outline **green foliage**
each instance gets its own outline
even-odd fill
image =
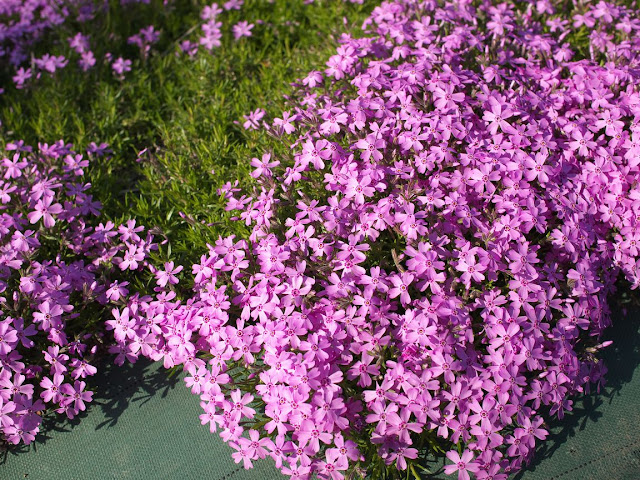
[[[209,54],[203,51],[192,57],[179,53],[179,42],[186,39],[197,41],[201,22],[199,15],[205,1],[175,2],[172,7],[164,8],[159,0],[125,11],[118,0],[112,0],[105,15],[97,17],[89,34],[99,65],[85,73],[75,66],[77,55],[71,52],[65,40],[75,31],[87,29],[89,25],[76,25],[69,31],[54,32],[45,51],[70,57],[70,65],[51,77],[46,75],[25,90],[9,89],[0,99],[0,130],[3,143],[21,139],[30,144],[64,139],[82,149],[92,142],[108,142],[114,153],[111,159],[93,162],[87,173],[95,198],[103,203],[105,217],[116,222],[133,217],[168,240],[157,253],[159,261],[171,259],[187,265],[197,260],[220,235],[245,235],[247,230],[241,222],[232,222],[216,189],[228,181],[250,182],[250,159],[265,152],[287,154],[284,145],[260,131],[247,133],[242,126],[242,116],[260,107],[277,116],[284,108],[284,96],[291,90],[289,84],[310,70],[321,66],[335,50],[338,36],[366,18],[370,8],[336,0],[305,5],[302,0],[276,1],[247,0],[241,10],[221,13],[223,44]],[[144,58],[125,39],[152,23],[162,34],[156,53]],[[120,56],[134,59],[133,68],[122,80],[115,77],[108,64],[100,65],[109,45],[119,45],[119,51],[111,50],[114,59]],[[231,26],[241,20],[254,23],[253,36],[236,42],[231,35]],[[138,151],[149,149],[138,162]],[[346,27],[343,18],[351,22]]]

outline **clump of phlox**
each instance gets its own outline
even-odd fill
[[[90,159],[108,154],[108,146],[92,144],[85,153],[78,153],[68,144],[60,141],[31,148],[20,142],[8,143],[0,161],[0,439],[15,444],[32,442],[40,428],[43,412],[54,411],[73,419],[92,399],[92,392],[87,389],[87,379],[96,373],[96,357],[105,341],[103,337],[106,306],[128,294],[127,283],[121,274],[142,269],[150,250],[155,248],[151,237],[133,220],[118,226],[108,222],[92,226],[101,206],[88,191],[90,186],[83,177]]]
[[[219,238],[193,267],[194,297],[179,301],[172,287],[177,281],[171,264],[158,279],[158,295],[132,299],[115,314],[127,322],[116,338],[128,359],[142,356],[185,367],[187,386],[201,398],[201,420],[235,449],[234,458],[248,469],[256,459],[268,457],[290,478],[342,479],[349,472],[383,479],[413,475],[432,453],[445,453],[450,462],[444,470],[461,478],[502,479],[531,460],[536,444],[547,436],[545,421],[572,408],[572,396],[602,384],[605,368],[598,357],[610,319],[607,298],[621,277],[637,288],[640,208],[640,107],[638,58],[640,25],[633,10],[609,3],[421,1],[400,0],[379,5],[366,23],[367,35],[359,40],[346,35],[323,71],[313,71],[298,84],[287,112],[272,121],[269,131],[292,147],[289,155],[269,152],[252,160],[258,185],[253,192],[229,183],[222,190],[230,208],[253,230],[249,239]]]

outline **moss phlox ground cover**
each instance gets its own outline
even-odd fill
[[[639,285],[637,224],[640,219],[640,104],[638,59],[640,22],[634,9],[612,3],[448,1],[398,0],[378,5],[365,23],[364,38],[343,35],[335,56],[294,85],[287,110],[272,118],[262,109],[246,113],[244,129],[262,131],[290,148],[282,155],[269,150],[250,160],[255,183],[230,181],[219,190],[228,207],[252,232],[245,238],[233,235],[212,240],[198,263],[184,268],[172,261],[153,267],[134,246],[113,263],[122,269],[144,267],[155,279],[154,289],[114,293],[113,319],[105,324],[113,333],[116,364],[144,357],[187,371],[186,387],[200,397],[203,413],[199,419],[234,449],[233,459],[250,469],[256,460],[270,457],[283,474],[295,479],[420,478],[434,454],[447,455],[444,471],[461,479],[503,479],[531,461],[537,443],[547,438],[546,421],[572,409],[572,396],[601,386],[607,369],[598,358],[610,320],[607,300],[620,280],[635,290]],[[48,228],[59,212],[34,200],[25,214]],[[246,21],[231,30],[238,41],[252,32]],[[179,289],[190,268],[190,294]],[[7,390],[3,399],[15,403]]]
[[[84,72],[105,64],[119,79],[132,70],[133,58],[147,58],[161,38],[162,33],[152,23],[124,38],[111,34],[108,44],[100,43],[95,45],[97,52],[92,46],[92,31],[99,33],[105,26],[105,20],[113,7],[110,2],[97,2],[90,0],[30,0],[25,2],[9,1],[0,5],[0,21],[3,27],[0,33],[0,58],[5,58],[14,69],[13,81],[16,88],[23,88],[42,75],[52,75],[70,64],[71,59]],[[192,38],[185,38],[176,43],[180,51],[192,57],[201,49],[211,52],[222,45],[223,31],[230,30],[235,40],[251,36],[255,24],[243,20],[228,26],[224,13],[233,10],[242,10],[244,0],[230,0],[220,5],[213,3],[204,7],[200,14],[201,22],[189,29],[189,33],[195,32]],[[121,0],[118,7],[126,15],[147,11],[153,16],[172,15],[173,11],[182,6],[171,1],[131,0]],[[130,58],[112,54],[112,50],[123,51],[122,44],[138,47],[129,53]],[[62,54],[56,50],[65,50],[59,43],[61,32],[65,32],[67,36],[64,41],[72,52]],[[362,0],[348,0],[354,3],[362,3]],[[102,43],[105,36],[99,36]]]
[[[97,372],[94,361],[104,338],[100,308],[128,293],[127,282],[119,273],[141,270],[150,251],[156,247],[151,236],[132,220],[119,227],[110,222],[92,227],[90,218],[99,215],[101,206],[88,192],[90,185],[82,180],[88,162],[107,154],[104,146],[92,145],[86,153],[75,152],[70,145],[59,142],[51,145],[42,144],[35,148],[19,143],[9,143],[1,167],[3,174],[1,181],[0,286],[0,429],[4,439],[13,444],[33,442],[42,421],[41,410],[52,409],[73,419],[93,397],[84,380]]]
[[[0,438],[12,444],[30,444],[40,431],[43,416],[65,415],[74,419],[92,399],[91,379],[113,340],[103,332],[119,318],[106,321],[111,313],[112,303],[157,275],[160,285],[172,284],[181,267],[168,262],[166,271],[146,263],[152,251],[155,261],[172,252],[165,233],[157,227],[159,215],[169,221],[172,212],[153,215],[152,226],[165,240],[159,244],[167,253],[158,253],[150,235],[130,215],[130,205],[117,201],[121,187],[134,188],[137,175],[130,167],[114,175],[130,177],[116,182],[105,178],[126,157],[126,152],[115,152],[105,143],[92,143],[82,152],[61,141],[50,146],[44,143],[34,149],[15,139],[25,132],[31,140],[60,133],[60,126],[43,117],[54,111],[58,119],[72,112],[76,119],[63,118],[66,131],[86,146],[87,138],[102,138],[100,132],[112,130],[110,123],[124,122],[120,111],[117,118],[103,118],[128,99],[120,91],[114,99],[112,92],[125,87],[127,81],[145,81],[144,69],[160,68],[153,62],[167,64],[166,56],[184,57],[178,38],[195,38],[200,43],[199,29],[205,31],[207,22],[226,17],[221,12],[234,12],[237,19],[244,2],[205,6],[200,15],[181,5],[166,4],[160,10],[155,3],[125,2],[91,7],[95,14],[76,19],[73,3],[56,3],[65,13],[54,22],[42,23],[42,16],[54,15],[45,2],[20,2],[3,5],[4,53],[27,52],[21,59],[46,76],[37,75],[12,87],[6,82],[4,113],[13,116],[3,126],[3,161],[2,206],[7,224],[3,231],[3,299],[3,326],[1,359],[3,428]],[[67,65],[67,59],[89,50],[92,41],[97,48],[125,52],[131,59],[121,64],[132,67],[131,71],[114,71],[109,62],[94,64],[98,68],[39,69],[40,60],[55,57]],[[85,104],[80,94],[75,110],[67,97],[58,113],[55,93],[67,82],[80,87],[105,74],[99,85],[106,105],[96,117],[92,116],[96,103]],[[254,22],[271,33],[270,43],[282,25],[255,20],[256,11],[252,11]],[[202,57],[211,53],[202,46],[201,55],[189,55],[184,62],[204,64]],[[119,148],[133,142],[127,131],[114,140]],[[112,202],[107,215],[93,195]],[[31,103],[37,106],[31,117],[17,113]],[[12,69],[20,69],[19,62],[15,66],[3,65],[3,72],[10,81]],[[190,21],[192,16],[202,21],[186,27],[179,19]],[[140,22],[156,20],[159,26],[139,27]],[[137,160],[151,164],[145,148]],[[277,21],[281,8],[273,9],[272,22]],[[175,215],[193,223],[192,217],[181,212]],[[292,19],[306,18],[302,7]],[[46,99],[47,109],[37,104],[39,96]],[[82,125],[82,115],[97,125]],[[231,22],[224,33],[233,39]],[[295,37],[295,29],[289,26],[290,35],[283,42]],[[92,34],[76,33],[79,28]],[[97,179],[99,186],[88,184]]]

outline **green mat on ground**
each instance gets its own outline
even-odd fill
[[[120,369],[111,367],[101,375],[94,405],[79,420],[48,425],[32,446],[3,453],[0,459],[0,479],[63,480],[139,479],[284,480],[268,459],[257,463],[253,470],[245,470],[231,459],[232,449],[199,423],[199,399],[186,389],[181,378],[168,379],[165,371],[158,365],[140,364]],[[615,341],[605,355],[609,371],[607,388],[599,394],[594,394],[575,400],[575,410],[553,426],[553,434],[540,449],[534,463],[525,471],[515,476],[514,480],[640,480],[640,312],[634,311],[625,318],[618,312],[607,337]]]
[[[282,475],[266,460],[252,470],[246,470],[231,459],[232,449],[217,436],[209,433],[209,428],[200,425],[198,416],[202,413],[198,397],[191,394],[180,377],[169,379],[161,364],[142,363],[121,369],[112,368],[100,379],[93,406],[80,420],[45,426],[45,430],[34,445],[12,452],[5,452],[0,467],[0,480],[22,479],[37,480],[166,479],[249,480],[282,480]]]
[[[606,388],[598,394],[587,395],[575,400],[573,411],[567,414],[561,422],[554,422],[551,435],[538,451],[535,459],[526,471],[514,476],[514,480],[640,480],[640,311],[632,310],[625,316],[617,310],[613,316],[613,325],[607,333],[607,338],[615,342],[606,351],[604,359],[608,369]]]

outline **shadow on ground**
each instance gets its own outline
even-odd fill
[[[612,325],[605,333],[605,340],[610,340],[614,343],[604,350],[603,359],[608,369],[606,376],[606,386],[599,392],[592,392],[574,399],[573,410],[565,414],[563,420],[554,420],[550,425],[551,434],[544,443],[540,445],[531,464],[524,470],[514,476],[512,480],[527,480],[531,478],[544,478],[549,480],[557,478],[585,478],[586,473],[582,470],[606,459],[610,466],[616,462],[625,462],[623,454],[634,455],[633,448],[640,448],[640,399],[626,392],[622,395],[623,387],[631,382],[635,371],[640,364],[640,309],[637,296],[632,299],[625,297],[617,299],[612,310]],[[566,469],[552,477],[540,477],[532,475],[560,449],[566,450],[564,457],[553,459],[559,464],[566,462]],[[612,410],[621,410],[621,407],[630,407],[631,418],[620,415],[621,419],[611,419]],[[571,465],[570,458],[579,458],[581,454],[578,450],[586,443],[592,443],[584,448],[591,453],[591,457],[585,457]],[[614,437],[598,438],[601,432],[611,430],[611,424],[618,421],[618,428]],[[609,470],[607,478],[611,480],[626,478],[624,472],[617,476],[615,471]],[[577,435],[588,427],[590,432]],[[572,439],[571,445],[567,448],[567,442]],[[621,464],[621,468],[628,469],[627,465]]]
[[[168,393],[180,383],[180,375],[169,375],[169,371],[159,368],[145,358],[132,365],[128,363],[122,366],[117,366],[111,362],[112,356],[104,360],[93,380],[94,384],[89,387],[94,391],[93,401],[88,405],[88,409],[73,419],[62,420],[59,414],[49,414],[44,418],[36,441],[29,445],[10,446],[6,451],[0,453],[0,465],[4,464],[7,460],[8,455],[22,454],[30,451],[37,452],[40,445],[44,445],[55,435],[71,432],[91,412],[99,410],[104,419],[94,427],[98,430],[117,425],[120,417],[125,410],[135,405],[142,406],[154,397],[164,398]]]

